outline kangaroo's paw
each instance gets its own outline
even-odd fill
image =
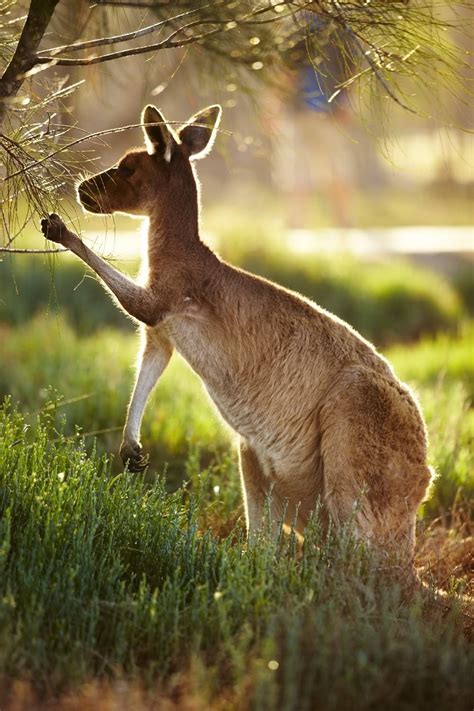
[[[46,239],[66,246],[70,244],[71,239],[76,236],[69,230],[61,219],[57,214],[52,213],[45,218],[41,219],[41,230]]]
[[[149,460],[149,455],[143,455],[143,451],[140,444],[137,442],[132,440],[130,441],[123,441],[120,448],[120,454],[124,465],[128,467],[128,471],[136,473],[141,472],[148,466]]]

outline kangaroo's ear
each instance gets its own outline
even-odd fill
[[[187,149],[189,156],[195,159],[201,158],[208,154],[212,147],[215,140],[216,134],[221,118],[222,110],[220,105],[213,105],[192,116],[184,126],[179,130],[179,138],[183,146]]]
[[[163,156],[168,163],[171,159],[173,148],[175,144],[175,140],[168,126],[164,117],[156,107],[152,105],[148,105],[143,109],[141,118],[147,149],[149,154],[158,154]]]

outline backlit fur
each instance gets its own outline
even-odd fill
[[[426,430],[418,404],[407,386],[401,383],[386,360],[350,326],[302,296],[224,262],[201,241],[199,234],[198,189],[192,161],[213,141],[221,110],[213,106],[187,123],[187,133],[172,134],[159,111],[148,106],[143,116],[158,123],[152,132],[145,129],[149,149],[128,152],[115,168],[84,181],[78,189],[82,204],[94,213],[119,211],[148,216],[148,273],[141,287],[108,266],[62,225],[50,220],[48,236],[65,244],[95,269],[126,312],[143,324],[143,343],[137,382],[129,408],[121,452],[131,468],[140,469],[147,465],[139,444],[140,422],[149,393],[166,366],[173,351],[177,350],[197,373],[225,421],[238,433],[240,440],[240,465],[247,524],[250,537],[260,529],[268,501],[274,526],[294,523],[301,536],[318,500],[322,501],[323,518],[340,526],[353,519],[356,533],[391,556],[409,573],[412,569],[416,511],[430,482]]]

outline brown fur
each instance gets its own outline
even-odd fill
[[[353,518],[356,532],[380,549],[395,555],[406,571],[412,570],[416,511],[430,482],[426,430],[418,405],[409,389],[397,379],[386,359],[348,325],[300,295],[223,262],[199,239],[198,188],[191,158],[211,145],[221,112],[216,106],[191,119],[176,137],[154,106],[144,109],[144,128],[149,150],[128,152],[117,167],[83,182],[79,188],[80,202],[93,213],[118,211],[149,216],[148,273],[143,286],[130,281],[93,253],[53,215],[43,222],[44,234],[70,248],[97,272],[126,312],[145,325],[141,366],[125,429],[121,453],[132,468],[141,469],[147,464],[139,446],[139,426],[147,396],[176,348],[200,377],[221,414],[240,436],[240,463],[249,535],[259,530],[270,491],[271,516],[276,523],[296,521],[296,529],[301,534],[320,497],[326,514],[339,526]]]

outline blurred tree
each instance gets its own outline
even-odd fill
[[[259,77],[278,88],[283,71],[298,62],[297,54],[304,53],[306,65],[313,67],[319,82],[331,84],[331,99],[346,87],[359,82],[361,93],[366,86],[369,95],[387,98],[412,112],[424,112],[423,92],[432,93],[444,85],[461,101],[466,101],[466,54],[461,43],[453,40],[454,34],[470,32],[465,13],[472,1],[434,3],[427,0],[221,0],[179,0],[175,2],[147,0],[0,0],[0,146],[2,169],[1,219],[3,224],[2,251],[16,251],[15,240],[27,222],[54,208],[61,186],[74,180],[85,159],[77,152],[84,137],[73,137],[69,124],[61,118],[61,102],[78,86],[57,70],[61,67],[72,69],[120,61],[124,57],[174,50],[217,83],[226,81],[251,90]],[[336,81],[324,70],[327,55],[336,53],[347,70],[343,78]],[[65,40],[63,44],[49,46],[54,35]],[[119,33],[125,26],[135,28]]]

